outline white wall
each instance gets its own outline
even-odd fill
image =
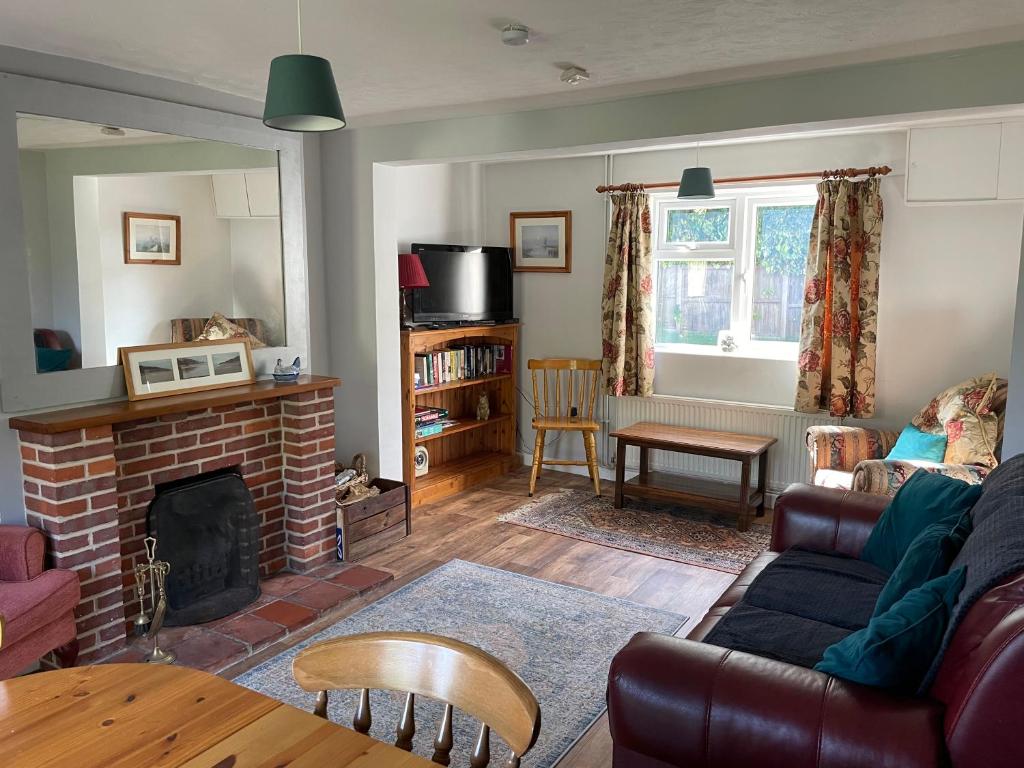
[[[401,166],[375,165],[373,196],[374,216],[374,250],[388,259],[390,268],[397,271],[397,253],[409,250],[412,243],[478,244],[481,237],[480,210],[481,167],[474,163]],[[401,360],[397,353],[379,361],[377,385],[379,393],[375,414],[382,436],[379,442],[379,474],[384,477],[401,478],[403,471],[401,452],[402,431],[401,409],[394,405],[400,401]],[[387,344],[391,338],[397,339],[399,320],[398,290],[378,285],[377,305],[384,315],[375,320],[374,338],[377,344]],[[363,420],[368,413],[351,412],[339,415],[339,420]],[[354,446],[353,451],[371,451],[370,446]],[[363,376],[373,372],[361,371]]]
[[[522,323],[520,342],[518,386],[532,401],[532,384],[525,362],[531,358],[560,357],[601,358],[601,327],[600,294],[602,285],[607,224],[605,199],[594,192],[594,187],[605,181],[605,160],[602,155],[567,159],[489,164],[484,167],[485,241],[488,245],[508,246],[509,214],[514,211],[572,210],[572,272],[567,274],[516,273],[514,277],[515,310]],[[564,436],[549,435],[544,453],[550,458],[581,458],[584,454],[580,435],[571,433]],[[530,425],[533,412],[532,406],[519,396],[520,451],[533,452],[534,433]]]
[[[210,177],[203,175],[141,175],[99,178],[98,185],[99,249],[103,279],[103,303],[90,307],[83,304],[83,315],[101,314],[104,318],[106,365],[117,365],[119,347],[168,342],[170,338],[170,320],[179,317],[209,317],[214,310],[227,314],[233,311],[231,248],[228,220],[215,218]],[[181,216],[181,265],[124,264],[123,253],[122,213],[130,210]],[[79,262],[79,275],[96,266]]]
[[[906,136],[902,131],[844,136],[753,143],[707,148],[700,154],[718,176],[743,176],[840,167],[889,164],[896,172],[881,183],[885,209],[881,262],[876,423],[899,428],[938,391],[964,378],[990,370],[1008,375],[1024,206],[1020,202],[909,207],[903,201]],[[600,298],[607,227],[604,197],[596,194],[593,187],[604,182],[604,156],[574,158],[488,164],[484,167],[485,241],[493,245],[508,245],[508,214],[515,210],[571,209],[573,213],[573,272],[568,275],[516,274],[516,309],[523,322],[523,358],[555,356],[600,357]],[[796,362],[724,356],[658,353],[655,392],[665,394],[792,407],[796,378]],[[614,183],[669,181],[696,158],[692,149],[622,153],[611,158]],[[528,406],[521,407],[521,427],[528,446],[532,445]],[[551,452],[580,457],[579,445],[555,445]],[[527,371],[520,371],[520,386],[529,393]]]
[[[280,221],[277,217],[270,219],[229,219],[231,280],[233,295],[233,306],[232,317],[249,317],[262,319],[266,327],[270,346],[278,346],[284,344],[284,308],[282,299],[284,295]]]

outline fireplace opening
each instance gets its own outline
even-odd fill
[[[166,626],[182,626],[208,622],[236,612],[259,597],[259,516],[251,494],[238,468],[231,468],[157,485],[155,497],[148,507],[147,530],[157,541],[157,558],[171,564],[166,584],[167,598]]]

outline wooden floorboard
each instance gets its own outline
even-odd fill
[[[527,528],[497,522],[497,516],[528,501],[529,469],[523,468],[485,485],[413,511],[413,535],[361,561],[365,565],[394,572],[395,580],[369,596],[353,602],[288,640],[290,646],[452,559],[461,559],[678,612],[690,617],[679,633],[685,635],[736,577],[731,574],[619,550]],[[611,745],[606,716],[601,716],[559,764],[558,768],[611,768]],[[566,473],[545,470],[538,482],[537,495],[560,488],[590,488],[590,479]],[[284,649],[279,644],[223,674],[234,676]],[[611,494],[611,484],[601,490]]]

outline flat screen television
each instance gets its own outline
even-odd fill
[[[416,323],[449,323],[481,321],[506,322],[514,319],[513,309],[512,259],[509,248],[455,245],[413,244],[411,251],[419,255],[430,286],[413,291],[412,319]]]

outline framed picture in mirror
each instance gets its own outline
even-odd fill
[[[250,344],[247,340],[225,339],[182,343],[160,344],[120,348],[120,353],[129,400],[133,401],[184,393],[235,386],[251,383],[255,380]]]
[[[143,213],[125,211],[123,216],[124,262],[128,264],[152,264],[181,265],[181,217],[176,215]]]

